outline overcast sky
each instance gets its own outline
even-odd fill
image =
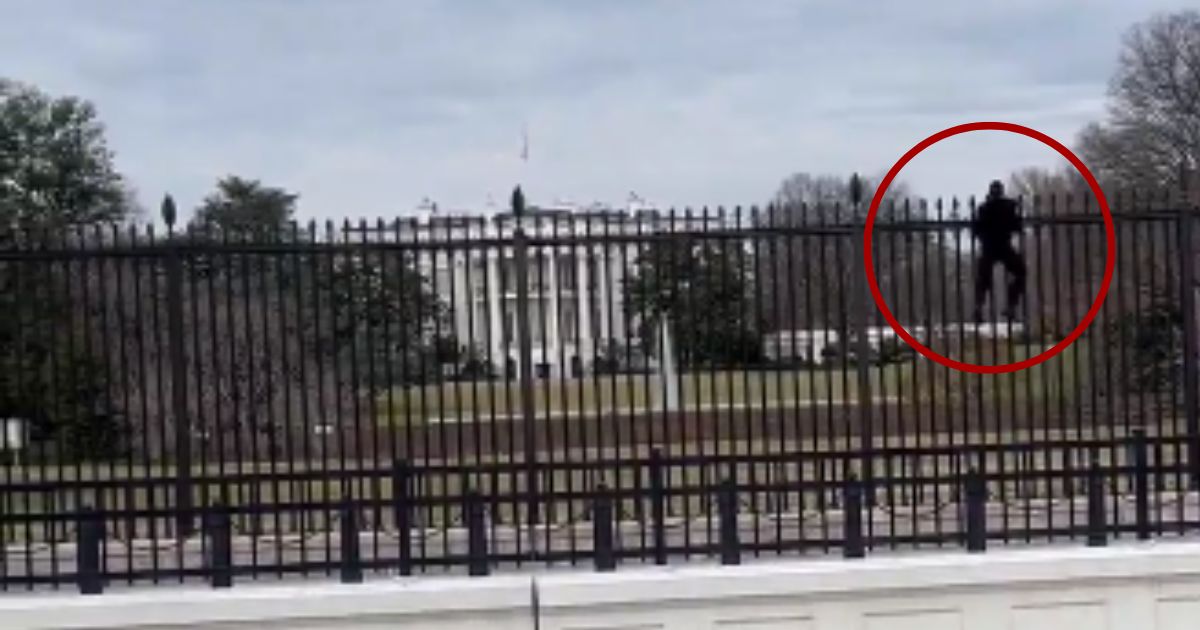
[[[1081,124],[1103,115],[1105,91],[1125,28],[1155,12],[1189,4],[1156,0],[1086,2],[1082,0],[779,2],[512,1],[174,0],[112,1],[0,0],[0,76],[31,83],[54,94],[75,94],[96,102],[119,166],[151,208],[169,190],[185,210],[195,206],[221,175],[234,173],[299,192],[302,218],[387,217],[411,212],[424,196],[445,208],[482,210],[490,195],[502,205],[518,180],[535,203],[559,199],[623,203],[630,191],[662,205],[748,204],[766,202],[789,172],[883,172],[912,145],[941,128],[978,119],[1004,120],[1034,127],[1071,145]],[[988,180],[1025,165],[1058,163],[1051,150],[1021,137],[983,131],[944,142],[912,162],[901,175],[919,195],[982,193]],[[524,125],[529,129],[529,161],[520,161]]]

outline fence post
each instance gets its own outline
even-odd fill
[[[211,587],[216,588],[226,588],[231,587],[233,582],[232,561],[232,520],[228,508],[220,501],[211,506],[208,523],[206,525],[210,540],[210,571]]]
[[[982,473],[977,469],[973,467],[968,470],[965,481],[966,513],[966,545],[969,552],[976,553],[986,551],[986,504],[987,492],[986,481]]]
[[[664,466],[661,448],[656,447],[651,450],[649,474],[650,478],[651,502],[651,513],[653,533],[653,545],[655,564],[660,565],[667,565],[665,521],[665,513],[666,493],[664,481]]]
[[[1146,540],[1150,538],[1149,512],[1149,470],[1147,437],[1144,428],[1133,429],[1133,443],[1135,502],[1135,519],[1136,535],[1139,540]]]
[[[1177,230],[1181,286],[1181,304],[1184,340],[1184,397],[1187,432],[1189,482],[1193,488],[1200,484],[1200,400],[1198,393],[1198,371],[1197,362],[1200,358],[1200,342],[1196,309],[1195,254],[1192,250],[1194,217],[1187,207],[1187,189],[1184,188],[1184,207],[1180,208]]]
[[[863,536],[862,518],[863,502],[862,498],[863,490],[861,484],[855,475],[851,474],[846,480],[843,491],[843,536],[844,540],[843,551],[843,557],[849,559],[856,559],[865,557],[865,548]]]
[[[1096,547],[1107,546],[1107,523],[1105,503],[1104,480],[1098,455],[1093,453],[1088,473],[1088,523],[1087,546]]]
[[[340,536],[341,550],[340,579],[342,583],[360,583],[363,579],[362,569],[360,559],[360,552],[358,518],[358,510],[351,492],[347,492],[341,507],[341,521]]]
[[[411,472],[408,462],[403,459],[397,459],[394,463],[392,484],[394,520],[398,538],[398,569],[401,576],[408,576],[412,574],[411,551],[411,498],[410,487]]]
[[[512,191],[511,208],[516,223],[513,235],[513,244],[516,287],[516,316],[518,351],[518,371],[523,438],[523,454],[526,466],[526,517],[529,553],[535,555],[537,547],[537,526],[539,522],[538,471],[536,450],[535,409],[535,396],[533,382],[532,334],[529,307],[529,244],[523,225],[525,205],[524,196],[519,186]]]
[[[738,526],[738,497],[736,481],[733,477],[728,477],[720,484],[718,499],[720,538],[720,549],[721,565],[735,565],[740,564],[741,555]]]
[[[862,475],[866,507],[873,508],[875,500],[875,490],[873,459],[874,446],[873,423],[873,400],[870,376],[870,361],[871,349],[869,337],[870,306],[871,302],[865,271],[865,241],[860,232],[856,231],[857,238],[854,250],[858,258],[855,266],[862,264],[862,272],[855,274],[854,293],[851,303],[852,317],[856,338],[856,359],[860,429],[860,471]],[[854,211],[853,221],[859,220],[864,184],[856,172],[850,179],[850,202]]]
[[[614,537],[614,519],[612,499],[606,486],[602,484],[597,487],[597,497],[593,504],[593,544],[595,569],[599,572],[607,572],[615,570]]]
[[[170,360],[172,417],[175,440],[175,507],[176,535],[180,538],[189,538],[194,532],[194,503],[192,495],[192,478],[191,429],[187,406],[188,396],[184,332],[183,273],[182,255],[174,241],[173,225],[167,224],[172,243],[166,260],[167,268],[167,293],[168,343]]]
[[[470,576],[485,576],[489,574],[489,568],[487,542],[484,519],[483,501],[477,490],[472,489],[467,492],[465,505],[468,534],[468,567]]]
[[[104,543],[104,522],[99,512],[89,506],[85,506],[80,511],[78,518],[77,578],[79,593],[87,595],[103,593],[102,556],[101,548]]]

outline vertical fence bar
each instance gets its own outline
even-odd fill
[[[735,565],[740,564],[741,555],[738,525],[738,495],[735,477],[730,476],[722,482],[719,489],[718,504],[720,518],[719,525],[720,536],[719,538],[721,565]]]
[[[653,532],[653,544],[655,564],[660,565],[667,564],[665,517],[666,491],[664,480],[664,468],[663,455],[660,448],[656,447],[651,450],[649,476],[651,497],[651,512]]]
[[[209,522],[206,527],[210,538],[209,550],[210,554],[209,564],[211,587],[216,588],[227,588],[233,585],[232,557],[231,518],[229,508],[221,501],[212,506],[209,516]]]
[[[190,427],[187,412],[187,381],[184,330],[183,271],[182,255],[175,240],[174,226],[168,225],[168,235],[171,245],[167,259],[168,344],[170,356],[172,417],[175,440],[175,485],[176,535],[180,538],[190,537],[194,530],[191,479],[192,473]]]
[[[1189,483],[1193,488],[1200,484],[1200,401],[1197,390],[1198,384],[1197,361],[1200,357],[1200,341],[1198,341],[1196,311],[1193,240],[1192,234],[1194,218],[1186,207],[1180,209],[1177,231],[1181,285],[1181,302],[1184,343],[1184,398],[1186,419]]]
[[[616,562],[614,551],[614,525],[613,502],[606,485],[600,484],[596,490],[596,498],[593,504],[593,549],[595,570],[599,572],[609,572],[615,570]]]
[[[1098,454],[1093,454],[1088,473],[1088,524],[1087,545],[1091,547],[1098,547],[1107,545],[1107,526],[1104,485],[1104,478]]]
[[[56,329],[54,318],[43,316],[39,318],[38,330],[44,337],[44,344],[46,377],[43,384],[49,397],[46,407],[51,417],[56,417],[61,411],[61,391],[68,385],[62,382],[59,347],[61,336]],[[64,523],[57,518],[60,508],[60,495],[54,488],[48,488],[43,494],[43,534],[49,547],[49,560],[50,578],[56,585],[59,581],[59,567],[58,544]],[[45,442],[45,449],[48,454],[53,453],[42,465],[43,479],[55,478],[60,480],[64,477],[62,458],[56,455],[63,452],[64,442],[62,432],[55,431]],[[49,259],[40,265],[45,300],[50,301],[59,299],[55,259]],[[48,250],[57,248],[49,229],[42,229],[41,248]]]
[[[526,521],[528,541],[528,553],[532,556],[537,554],[537,526],[539,522],[538,483],[538,471],[536,450],[535,395],[533,381],[532,333],[529,306],[529,246],[523,223],[525,204],[522,190],[518,186],[513,192],[511,206],[516,224],[513,235],[513,244],[516,287],[516,306],[520,405],[523,434],[523,454],[525,465]]]
[[[846,479],[843,492],[843,557],[849,559],[856,559],[865,557],[865,551],[862,520],[863,516],[863,487],[855,475],[851,474]]]
[[[484,519],[484,506],[483,501],[477,490],[472,489],[467,492],[465,505],[467,518],[468,550],[468,568],[470,576],[487,576],[489,572],[487,537]]]
[[[265,430],[267,465],[266,477],[253,484],[260,494],[257,502],[270,513],[269,523],[273,530],[273,543],[277,577],[283,577],[280,559],[283,555],[283,538],[281,528],[282,511],[277,504],[280,499],[277,434],[278,424],[286,413],[278,413],[273,397],[263,402],[263,420],[260,432]],[[286,355],[282,331],[286,330],[282,323],[271,324],[271,309],[268,301],[257,306],[258,324],[262,330],[261,350],[265,359],[262,371],[262,387],[270,393],[282,388],[276,381],[274,364],[281,354]],[[254,271],[260,292],[268,293],[270,285],[270,278],[267,255],[260,255]],[[257,230],[256,241],[263,244],[269,243],[273,232],[278,230],[279,226]],[[273,329],[280,334],[279,344],[276,348],[271,342]],[[265,504],[261,497],[265,490],[270,496],[270,504]],[[287,373],[283,372],[283,378],[287,378]],[[270,264],[275,265],[273,256]],[[256,467],[256,474],[262,469]]]
[[[986,517],[986,504],[987,492],[986,481],[982,473],[977,468],[971,468],[966,475],[965,484],[966,512],[966,546],[968,551],[974,553],[986,551],[987,528]]]
[[[103,593],[103,576],[101,547],[104,543],[104,525],[102,516],[90,506],[86,506],[80,511],[78,524],[79,540],[77,567],[77,577],[79,592],[86,595]]]
[[[1138,428],[1133,431],[1133,440],[1132,444],[1134,465],[1135,509],[1135,523],[1137,538],[1142,541],[1150,538],[1149,508],[1149,470],[1147,437],[1144,428]]]
[[[861,468],[865,504],[868,509],[874,507],[875,493],[873,454],[874,448],[872,394],[871,390],[870,363],[871,348],[869,336],[869,297],[865,270],[865,239],[855,230],[857,247],[852,249],[857,255],[857,260],[852,267],[857,267],[860,262],[864,265],[862,272],[854,274],[852,305],[852,314],[857,342],[855,351],[857,372]],[[861,180],[855,173],[851,180],[850,187],[853,221],[857,221],[863,193]]]

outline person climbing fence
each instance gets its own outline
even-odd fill
[[[971,222],[971,235],[980,242],[980,254],[976,265],[974,319],[979,324],[983,319],[983,307],[992,289],[992,272],[996,263],[1001,263],[1008,274],[1007,299],[1001,315],[1010,322],[1016,315],[1017,308],[1024,295],[1027,271],[1023,258],[1013,245],[1012,236],[1023,230],[1023,221],[1017,202],[1013,199],[1005,196],[1003,183],[995,179],[990,185],[987,197],[978,208]]]

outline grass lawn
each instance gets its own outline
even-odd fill
[[[768,407],[856,400],[858,389],[857,372],[852,367],[845,369],[726,370],[684,373],[678,376],[680,403],[683,408],[700,409],[730,405]],[[382,422],[420,422],[426,419],[482,416],[486,418],[516,415],[520,408],[520,386],[518,381],[494,380],[437,384],[396,389],[378,396]],[[591,375],[583,378],[539,379],[533,384],[538,416],[588,414],[663,408],[666,382],[662,376],[655,374]],[[871,368],[872,392],[895,392],[912,368],[910,364]]]
[[[997,375],[974,375],[952,370],[919,356],[906,362],[870,367],[872,395],[877,402],[938,402],[957,404],[983,396],[988,400],[1075,400],[1092,381],[1093,372],[1100,369],[1099,378],[1103,378],[1103,366],[1093,365],[1086,340],[1081,341],[1047,362],[1016,373]],[[858,401],[858,373],[854,364],[816,368],[792,368],[688,372],[677,376],[682,408],[695,410],[729,406],[782,407]],[[520,413],[520,386],[518,381],[484,380],[396,388],[377,396],[380,423],[422,423],[432,419],[503,419]],[[535,410],[538,417],[626,412],[663,408],[666,382],[659,374],[623,374],[535,380],[534,385]],[[962,360],[982,364],[1001,364],[1022,360],[1042,352],[1048,345],[998,343],[994,349],[986,340],[978,351],[961,354]]]

